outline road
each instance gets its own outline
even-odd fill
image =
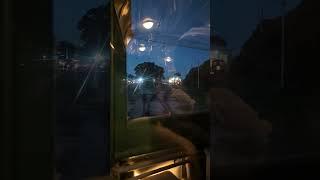
[[[171,113],[180,114],[193,112],[194,108],[195,101],[180,88],[175,87],[171,87],[167,85],[163,85],[158,87],[154,96],[149,103],[150,108],[149,109],[149,116],[153,116]],[[142,94],[139,93],[139,91],[128,91],[128,113],[129,119],[131,119],[144,116],[143,107],[144,103]]]

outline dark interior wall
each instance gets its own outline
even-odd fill
[[[52,179],[54,170],[53,157],[53,104],[54,106],[53,97],[54,88],[53,75],[53,67],[50,63],[36,62],[42,54],[50,54],[53,45],[52,22],[52,5],[50,0],[27,1],[3,0],[2,20],[3,28],[1,34],[3,41],[1,69],[2,75],[2,85],[3,111],[2,116],[3,122],[2,131],[4,140],[1,146],[6,151],[2,154],[4,161],[1,160],[5,168],[2,179]]]
[[[2,149],[1,154],[1,167],[5,167],[1,172],[1,179],[12,179],[13,171],[12,173],[13,168],[12,164],[13,154],[12,152],[13,148],[11,139],[13,138],[12,133],[12,121],[11,123],[12,115],[12,97],[13,97],[11,92],[12,88],[12,79],[13,71],[11,57],[12,53],[11,52],[11,23],[10,19],[9,14],[10,9],[9,0],[1,1],[1,18],[0,33],[1,41],[0,39],[1,44],[0,49],[2,57],[0,61],[1,65],[0,67],[1,69],[1,103],[3,108],[1,108],[1,140],[1,145]]]

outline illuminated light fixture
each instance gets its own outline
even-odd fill
[[[183,82],[182,81],[180,77],[172,77],[170,78],[169,78],[168,82],[170,83],[168,84],[175,85],[179,85]]]
[[[144,28],[149,30],[150,29],[154,26],[154,21],[152,19],[148,18],[146,19],[142,22],[142,25]]]
[[[136,177],[142,174],[150,172],[158,169],[163,168],[167,166],[173,165],[174,163],[174,161],[166,161],[168,162],[164,162],[148,167],[150,168],[144,169],[137,169],[133,171],[134,177]],[[183,167],[184,166],[189,170],[189,169],[186,165],[181,165],[183,166],[179,166],[168,169],[165,171],[170,171],[175,177],[180,179],[179,177],[181,176]],[[154,175],[160,174],[158,173],[154,174],[153,174],[149,177],[152,177]],[[163,170],[162,172],[164,172]]]
[[[171,62],[173,59],[172,58],[168,56],[169,57],[165,57],[164,60],[167,62]]]
[[[140,78],[137,79],[137,83],[142,84],[144,80],[141,76]]]
[[[112,49],[116,49],[115,48],[111,42],[110,41],[110,45]]]
[[[174,83],[174,79],[173,78],[169,78],[169,81],[167,81],[171,84]]]
[[[140,44],[139,51],[143,52],[144,50],[145,52],[146,48],[144,44]]]

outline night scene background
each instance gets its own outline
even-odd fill
[[[201,27],[210,27],[204,39],[199,38],[196,42],[201,41],[201,48],[194,48],[192,42],[185,47],[174,44],[166,46],[166,53],[161,52],[163,43],[153,43],[154,49],[150,53],[132,52],[129,44],[127,50],[127,70],[128,80],[132,80],[133,85],[128,85],[128,116],[139,117],[146,113],[144,107],[139,108],[136,104],[141,104],[139,91],[133,96],[129,95],[141,86],[136,83],[141,74],[134,68],[145,62],[152,62],[165,69],[159,88],[159,97],[170,106],[179,108],[192,101],[193,112],[208,110],[209,93],[212,88],[225,88],[254,111],[259,118],[265,121],[268,127],[272,125],[272,133],[268,135],[267,158],[273,160],[289,157],[298,157],[312,155],[318,152],[319,122],[318,104],[319,100],[317,70],[314,66],[317,55],[320,29],[317,20],[319,4],[315,1],[307,0],[287,0],[285,6],[281,0],[211,0],[210,6],[205,6],[201,12],[188,10],[179,22],[185,26],[172,26],[164,24],[162,31],[181,38],[184,28]],[[56,170],[61,177],[67,179],[80,179],[84,177],[107,175],[108,166],[108,131],[109,96],[108,71],[110,56],[110,19],[109,12],[110,2],[101,0],[67,0],[54,0],[54,16],[55,58],[59,60],[55,71],[56,85],[55,94],[56,104]],[[148,40],[137,32],[142,41],[133,39],[131,43],[138,45]],[[187,14],[197,14],[199,22],[188,19]],[[161,109],[155,100],[151,100],[151,109]],[[176,76],[180,78],[178,84],[171,83],[169,79]],[[133,22],[138,21],[135,15],[140,9],[132,9]],[[171,63],[162,60],[169,56],[173,58]],[[221,93],[221,103],[231,99],[223,99],[225,94]],[[203,127],[207,124],[199,122],[198,126]],[[285,53],[284,65],[280,63]],[[152,110],[147,115],[159,113]],[[161,15],[163,19],[168,18],[165,13]],[[187,97],[179,101],[177,97]],[[170,94],[174,90],[178,95]],[[44,54],[39,58],[46,59]],[[221,158],[221,162],[228,161]],[[285,39],[282,33],[284,29]],[[140,3],[138,7],[143,7]]]

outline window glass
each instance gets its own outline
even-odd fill
[[[143,0],[131,1],[131,25],[130,29],[132,36],[126,36],[129,40],[126,45],[127,59],[128,105],[127,109],[128,113],[128,120],[140,117],[151,116],[177,114],[184,114],[208,110],[205,98],[205,94],[202,89],[207,85],[204,81],[200,82],[200,77],[209,72],[209,69],[203,69],[200,65],[209,61],[210,51],[210,1],[162,1],[156,2]],[[188,20],[184,19],[188,16]]]
[[[53,12],[55,45],[53,58],[48,60],[55,62],[55,85],[54,95],[55,109],[55,139],[55,168],[58,179],[81,179],[88,177],[107,175],[109,167],[108,136],[109,131],[108,124],[109,105],[108,102],[109,95],[108,76],[109,59],[110,15],[109,16],[110,3],[102,0],[85,1],[69,0],[71,1],[55,0],[53,2],[54,7]],[[47,58],[43,56],[44,61]]]

